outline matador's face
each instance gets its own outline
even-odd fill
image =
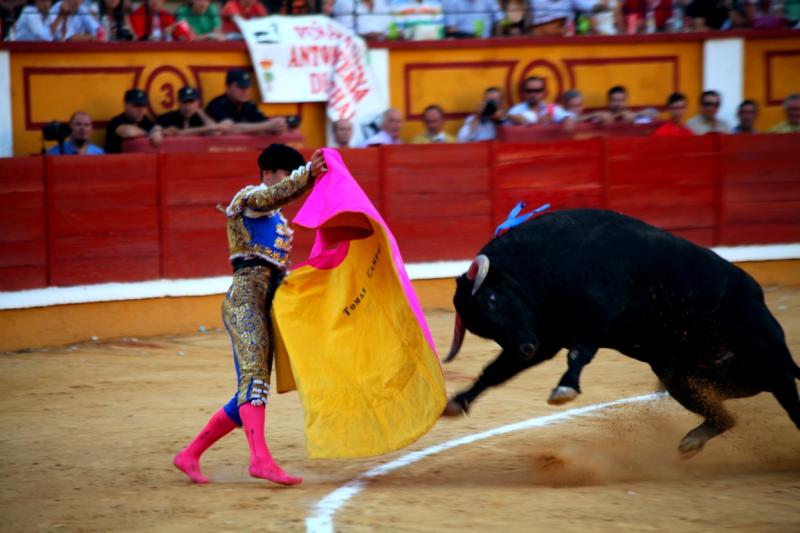
[[[290,174],[288,171],[282,169],[278,169],[274,171],[268,170],[261,170],[261,182],[269,186],[275,185],[281,181],[285,178]]]

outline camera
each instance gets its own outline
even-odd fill
[[[71,133],[71,127],[67,124],[56,121],[51,122],[46,124],[42,128],[42,133],[45,140],[63,142]]]
[[[286,123],[288,127],[289,128],[294,129],[298,127],[299,126],[301,121],[299,116],[297,115],[292,115],[287,117],[286,118]]]
[[[485,104],[481,111],[481,118],[490,118],[497,112],[498,108],[498,103],[494,100],[490,98]]]

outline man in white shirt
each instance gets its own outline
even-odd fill
[[[50,25],[51,26],[56,17],[50,13],[52,5],[52,0],[36,0],[35,5],[27,5],[22,11],[14,27],[15,37],[15,41],[53,41]]]
[[[54,19],[50,27],[54,41],[83,40],[94,40],[100,27],[99,23],[92,15],[85,5],[81,4],[81,0],[61,0],[53,6],[50,12]]]
[[[397,109],[391,108],[382,113],[381,130],[371,136],[361,143],[361,147],[376,146],[386,144],[403,144],[399,136],[402,124],[402,117],[400,113]]]
[[[331,15],[338,22],[367,40],[379,40],[385,37],[391,20],[389,4],[387,0],[335,0],[332,9]]]
[[[530,76],[523,83],[523,91],[525,100],[515,105],[509,109],[506,118],[511,123],[519,125],[528,125],[540,123],[549,123],[554,121],[555,115],[559,114],[559,106],[544,101],[545,87],[545,80],[538,76]]]
[[[562,34],[567,25],[567,21],[576,17],[579,12],[590,13],[592,9],[599,2],[596,0],[530,0],[530,4],[532,23],[534,34]]]
[[[443,7],[445,18],[446,34],[460,37],[471,37],[486,38],[497,34],[497,24],[505,18],[504,13],[496,0],[443,0]]]

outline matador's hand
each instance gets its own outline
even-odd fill
[[[325,162],[322,150],[316,150],[311,157],[311,174],[315,180],[320,178],[324,174],[328,171],[327,166]]]

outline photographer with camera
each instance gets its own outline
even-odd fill
[[[250,73],[242,69],[230,69],[226,75],[226,92],[210,101],[206,107],[206,113],[214,120],[226,129],[226,133],[239,134],[271,134],[280,135],[299,126],[299,116],[267,118],[258,108],[255,102],[250,99],[250,89],[252,80]]]
[[[470,115],[465,119],[464,123],[458,133],[457,138],[458,142],[473,142],[490,140],[494,140],[496,136],[496,126],[500,125],[504,120],[505,112],[503,104],[503,98],[501,90],[496,87],[490,87],[485,90],[478,113]]]
[[[47,155],[101,155],[105,153],[103,149],[91,143],[90,140],[93,129],[92,120],[88,113],[80,111],[74,113],[67,124],[52,122],[43,127],[44,140],[58,141],[58,144],[47,151]]]
[[[162,127],[155,124],[146,114],[148,99],[147,95],[142,89],[129,89],[124,96],[124,112],[112,118],[107,127],[106,143],[105,147],[106,153],[120,153],[122,149],[122,140],[128,138],[149,137],[152,145],[159,146],[163,138],[163,132]]]

